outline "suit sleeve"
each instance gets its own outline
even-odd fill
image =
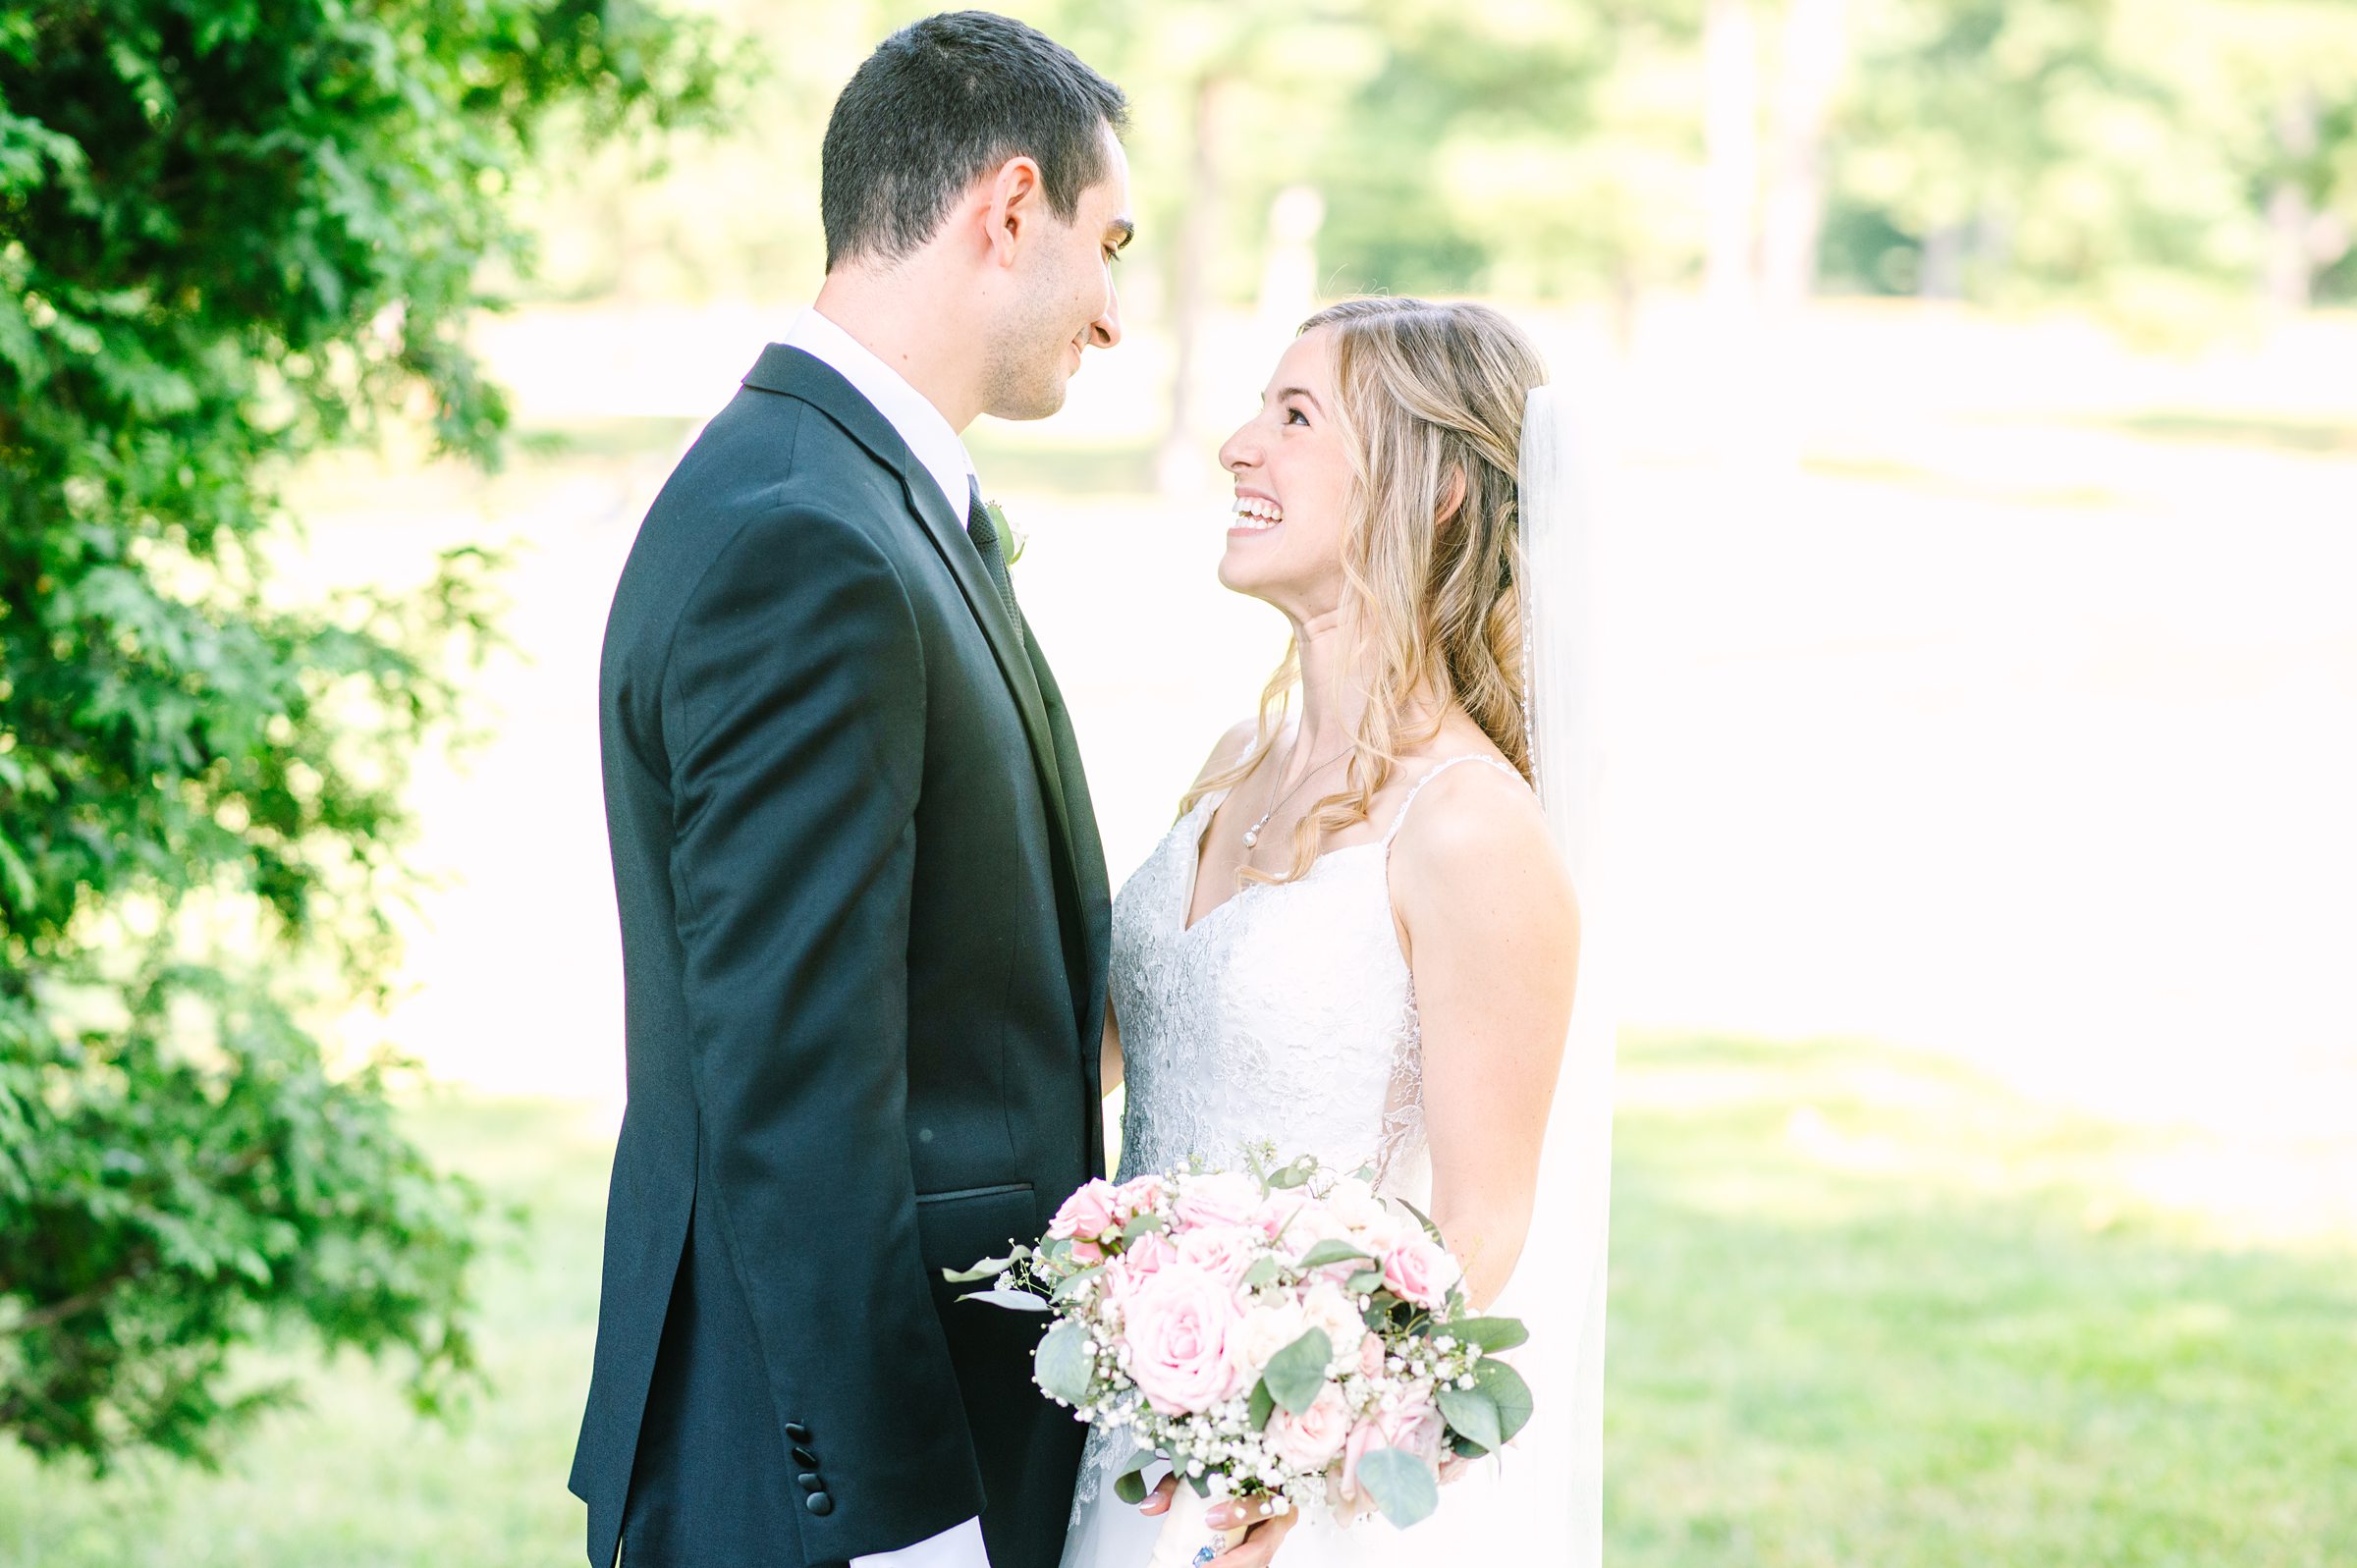
[[[838,1561],[918,1542],[981,1512],[983,1487],[919,1249],[913,1179],[906,1153],[906,962],[925,706],[921,643],[907,597],[889,560],[859,528],[816,511],[786,511],[749,525],[704,575],[684,613],[667,666],[665,724],[677,815],[672,869],[691,1023],[693,1070],[710,1201],[754,1323],[782,1441],[816,1454],[816,1508],[799,1460],[776,1479],[801,1528],[805,1558]]]

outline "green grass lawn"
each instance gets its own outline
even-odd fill
[[[2076,1568],[2343,1568],[2357,1561],[2357,1250],[2330,1235],[2261,1250],[2198,1214],[2162,1212],[2141,1201],[2121,1173],[2163,1140],[2044,1108],[1942,1062],[1861,1046],[1786,1047],[1652,1038],[1624,1049],[1617,1143],[1607,1513],[1615,1568],[1832,1565]],[[589,1351],[607,1134],[574,1107],[464,1098],[420,1108],[422,1135],[530,1219],[484,1268],[483,1352],[496,1383],[456,1431],[411,1418],[389,1373],[353,1360],[310,1378],[309,1410],[273,1419],[215,1476],[150,1469],[99,1484],[0,1452],[0,1563],[57,1568],[307,1568],[562,1564],[578,1560],[578,1509],[562,1490]]]

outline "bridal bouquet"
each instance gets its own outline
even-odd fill
[[[1183,1478],[1154,1561],[1196,1562],[1203,1541],[1220,1551],[1242,1535],[1239,1528],[1215,1541],[1199,1518],[1210,1497],[1266,1492],[1277,1512],[1325,1503],[1344,1522],[1368,1507],[1406,1527],[1434,1510],[1445,1464],[1500,1450],[1531,1416],[1531,1395],[1520,1376],[1494,1355],[1525,1341],[1519,1321],[1467,1315],[1460,1265],[1420,1212],[1378,1196],[1364,1174],[1335,1175],[1308,1158],[1271,1169],[1258,1158],[1248,1170],[1194,1168],[1086,1184],[1062,1206],[1045,1238],[947,1278],[998,1282],[966,1298],[1058,1317],[1035,1352],[1035,1381],[1091,1426],[1127,1433],[1135,1451],[1117,1471],[1116,1493],[1130,1504],[1145,1498],[1144,1470],[1161,1459]]]

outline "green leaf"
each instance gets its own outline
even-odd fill
[[[1311,1408],[1327,1384],[1327,1368],[1335,1356],[1332,1343],[1324,1329],[1312,1327],[1271,1359],[1263,1379],[1275,1402],[1292,1414],[1301,1415]]]
[[[958,1297],[960,1302],[979,1303],[1026,1313],[1045,1314],[1052,1310],[1048,1302],[1032,1292],[1009,1287],[1000,1287],[989,1290],[972,1292]]]
[[[1103,1265],[1097,1265],[1086,1268],[1067,1277],[1058,1283],[1050,1295],[1053,1301],[1067,1300],[1077,1294],[1079,1287],[1087,1281],[1102,1274]]]
[[[1276,1402],[1265,1378],[1255,1382],[1249,1397],[1247,1418],[1249,1430],[1256,1433],[1263,1431],[1275,1409]]]
[[[1434,1243],[1446,1248],[1447,1244],[1440,1229],[1434,1221],[1413,1204],[1404,1199],[1398,1199],[1419,1223]]]
[[[1242,1284],[1249,1289],[1272,1283],[1278,1276],[1282,1266],[1274,1255],[1261,1257],[1253,1263],[1242,1277]]]
[[[1505,1439],[1499,1408],[1489,1394],[1478,1388],[1467,1390],[1451,1387],[1440,1391],[1437,1401],[1442,1414],[1456,1433],[1478,1444],[1484,1451],[1493,1451],[1502,1446]]]
[[[1357,1482],[1394,1525],[1405,1529],[1432,1515],[1439,1503],[1439,1491],[1436,1474],[1418,1457],[1396,1448],[1373,1448],[1361,1457],[1356,1470]]]
[[[1310,1179],[1315,1172],[1315,1162],[1306,1159],[1294,1162],[1270,1173],[1266,1178],[1267,1186],[1272,1190],[1288,1190],[1301,1186]]]
[[[1327,1239],[1317,1243],[1297,1261],[1296,1267],[1306,1270],[1350,1260],[1371,1260],[1375,1255],[1340,1239]]]
[[[1168,1231],[1168,1221],[1160,1215],[1146,1211],[1133,1217],[1122,1227],[1121,1234],[1124,1242],[1133,1240],[1150,1231]]]
[[[1436,1325],[1433,1331],[1438,1334],[1453,1336],[1461,1342],[1477,1344],[1486,1352],[1497,1352],[1515,1348],[1527,1342],[1528,1332],[1521,1320],[1499,1317],[1476,1317]]]
[[[1527,1424],[1534,1410],[1534,1399],[1528,1384],[1507,1362],[1485,1359],[1475,1365],[1473,1373],[1478,1388],[1494,1402],[1500,1415],[1502,1440],[1509,1440]]]
[[[1035,1352],[1035,1377],[1042,1389],[1069,1404],[1077,1405],[1087,1397],[1094,1373],[1093,1360],[1086,1346],[1088,1332],[1078,1324],[1063,1323],[1047,1332]]]
[[[1384,1273],[1379,1268],[1353,1273],[1345,1283],[1345,1288],[1354,1294],[1370,1294],[1381,1288],[1384,1282]]]
[[[969,1269],[961,1271],[942,1270],[942,1275],[947,1283],[965,1283],[998,1276],[1027,1253],[1028,1249],[1018,1247],[1009,1257],[997,1259],[985,1258]]]
[[[1142,1448],[1135,1451],[1123,1465],[1117,1475],[1115,1486],[1116,1494],[1123,1501],[1133,1506],[1143,1502],[1147,1494],[1142,1472],[1160,1456],[1155,1450]]]

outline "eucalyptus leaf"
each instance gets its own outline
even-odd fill
[[[1433,1331],[1453,1337],[1461,1342],[1477,1344],[1487,1353],[1512,1349],[1527,1342],[1528,1332],[1521,1320],[1502,1317],[1478,1317],[1462,1319],[1437,1325]]]
[[[1478,1388],[1489,1396],[1499,1410],[1503,1440],[1509,1440],[1527,1424],[1533,1412],[1534,1400],[1529,1386],[1515,1370],[1506,1362],[1485,1359],[1475,1365],[1473,1373]]]
[[[1168,1231],[1168,1221],[1161,1216],[1149,1211],[1132,1217],[1122,1228],[1121,1235],[1124,1241],[1132,1241],[1149,1231]]]
[[[1014,1264],[1015,1256],[1012,1255],[1006,1258],[992,1259],[986,1258],[967,1270],[956,1271],[945,1269],[941,1271],[944,1281],[952,1283],[965,1283],[998,1276]]]
[[[1352,1260],[1371,1260],[1375,1255],[1340,1239],[1327,1239],[1317,1243],[1297,1261],[1296,1267],[1306,1270]]]
[[[1370,1294],[1381,1288],[1384,1282],[1384,1273],[1379,1268],[1353,1273],[1346,1282],[1346,1288],[1354,1294]]]
[[[1372,1449],[1362,1456],[1357,1467],[1357,1482],[1394,1525],[1405,1529],[1432,1515],[1439,1503],[1438,1482],[1432,1470],[1413,1454],[1388,1447]]]
[[[1058,1301],[1066,1300],[1076,1294],[1084,1283],[1099,1276],[1103,1271],[1102,1264],[1081,1270],[1059,1282],[1052,1293],[1052,1299]]]
[[[1452,1387],[1440,1391],[1437,1401],[1442,1414],[1456,1433],[1478,1444],[1484,1451],[1493,1451],[1502,1446],[1505,1439],[1499,1408],[1488,1393],[1479,1388],[1468,1390]]]
[[[1324,1329],[1312,1327],[1282,1350],[1269,1362],[1263,1380],[1275,1402],[1293,1415],[1308,1412],[1327,1384],[1326,1371],[1334,1356],[1333,1344]]]
[[[1404,1199],[1398,1200],[1420,1224],[1434,1243],[1445,1248],[1447,1244],[1440,1229],[1434,1221],[1413,1204]]]
[[[1063,1323],[1047,1332],[1035,1352],[1035,1376],[1041,1387],[1054,1396],[1075,1406],[1087,1397],[1093,1374],[1093,1362],[1086,1345],[1087,1331],[1078,1324]]]
[[[1256,1433],[1264,1430],[1276,1406],[1276,1402],[1265,1378],[1256,1381],[1249,1396],[1247,1417],[1249,1430]]]
[[[1249,1289],[1272,1283],[1278,1276],[1282,1266],[1275,1256],[1264,1256],[1253,1263],[1242,1277],[1242,1284]]]
[[[1115,1487],[1117,1496],[1123,1501],[1133,1506],[1142,1502],[1148,1494],[1142,1472],[1160,1457],[1155,1450],[1142,1448],[1135,1451],[1123,1465],[1117,1475]]]
[[[1021,1312],[1044,1314],[1053,1310],[1046,1301],[1032,1292],[1004,1287],[969,1293],[957,1298],[963,1302],[980,1303]]]

